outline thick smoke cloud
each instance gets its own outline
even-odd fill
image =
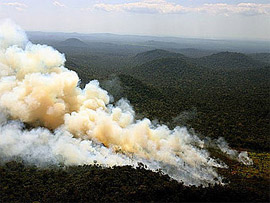
[[[205,143],[196,136],[189,133],[186,128],[177,127],[172,131],[165,125],[154,127],[149,119],[135,120],[135,113],[127,101],[121,99],[116,106],[109,104],[110,97],[107,92],[99,87],[98,81],[90,81],[82,90],[78,85],[79,79],[76,73],[64,67],[65,59],[64,55],[51,47],[45,45],[33,44],[29,42],[23,30],[16,25],[9,21],[3,21],[0,26],[0,106],[1,110],[0,139],[0,160],[7,161],[20,158],[27,163],[40,166],[57,165],[76,165],[97,163],[107,167],[115,165],[131,165],[136,166],[138,162],[142,162],[153,170],[160,169],[174,178],[185,183],[194,185],[221,182],[221,179],[215,171],[213,167],[227,167],[210,157],[205,147]],[[246,164],[250,161],[246,154],[239,154],[220,141],[218,145],[224,153],[233,153],[232,158],[243,159]],[[25,128],[23,123],[32,126],[31,130]]]

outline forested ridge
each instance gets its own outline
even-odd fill
[[[221,136],[225,138],[232,146],[237,147],[261,151],[269,151],[269,114],[270,100],[269,93],[270,65],[254,60],[248,56],[243,54],[226,52],[196,59],[188,58],[181,55],[166,51],[154,50],[145,53],[141,53],[126,61],[122,65],[113,67],[109,72],[101,67],[97,70],[93,69],[86,65],[79,64],[71,60],[67,62],[67,66],[78,73],[82,80],[82,84],[86,83],[91,79],[99,79],[102,85],[102,81],[111,80],[113,76],[119,80],[117,85],[121,87],[122,92],[116,95],[116,101],[122,97],[128,98],[137,112],[152,119],[157,119],[166,124],[172,127],[185,124],[190,128],[194,128],[197,133],[216,138]],[[177,123],[175,118],[183,112],[191,112],[192,115],[196,110],[196,114],[190,119],[184,123],[180,119]],[[141,60],[143,58],[146,62],[142,64],[133,62],[137,59]],[[201,60],[208,61],[200,65],[197,62]],[[226,64],[223,68],[221,58],[224,62],[226,59]],[[229,68],[227,68],[228,64],[234,64]],[[106,90],[106,81],[103,86]],[[113,87],[108,89],[109,93]],[[220,67],[215,67],[217,63]]]

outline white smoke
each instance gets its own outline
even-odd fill
[[[208,152],[205,148],[205,143],[196,136],[189,133],[186,128],[177,127],[172,131],[166,125],[154,126],[149,119],[135,120],[135,113],[127,101],[121,99],[116,106],[109,104],[110,97],[107,92],[99,87],[98,81],[91,81],[82,90],[78,85],[79,79],[76,73],[64,67],[65,59],[64,55],[51,47],[44,45],[35,45],[28,41],[24,31],[9,21],[4,21],[0,26],[0,106],[1,110],[0,139],[0,160],[7,161],[20,158],[27,163],[40,166],[55,165],[77,165],[98,163],[106,167],[117,165],[128,165],[137,166],[137,162],[142,162],[153,170],[161,169],[165,173],[187,185],[195,185],[221,182],[221,179],[215,171],[214,167],[227,167],[210,157]],[[25,129],[23,122],[35,127],[31,130]],[[245,156],[240,154],[239,157]]]
[[[223,139],[225,138],[220,137],[216,142],[218,147],[221,151],[227,155],[232,159],[239,160],[237,161],[241,162],[246,165],[252,165],[253,163],[252,159],[249,158],[247,152],[243,152],[239,153],[237,151],[233,150],[229,147],[227,142]]]
[[[17,45],[19,47],[24,47],[26,43],[28,40],[26,35],[24,31],[18,26],[8,19],[1,21],[0,34],[0,47],[3,49],[5,49],[13,45]]]

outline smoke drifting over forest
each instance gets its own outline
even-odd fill
[[[239,153],[229,148],[225,141],[220,139],[210,145],[195,135],[190,134],[185,127],[176,127],[173,131],[164,125],[156,126],[148,119],[136,120],[134,112],[128,101],[121,99],[114,107],[110,102],[109,93],[99,87],[98,81],[90,81],[82,90],[78,84],[80,80],[76,72],[64,68],[65,56],[51,47],[46,45],[33,44],[28,40],[24,31],[9,20],[4,20],[0,26],[0,106],[1,110],[0,123],[0,158],[2,162],[20,159],[27,163],[43,167],[50,165],[78,165],[98,163],[105,167],[117,165],[130,165],[137,166],[138,162],[143,163],[153,170],[160,169],[171,177],[188,185],[195,185],[221,182],[222,178],[215,171],[214,167],[226,167],[226,165],[210,157],[207,147],[213,145],[220,149],[223,153],[246,164],[253,163],[248,157],[246,152]],[[32,128],[26,128],[25,123]]]

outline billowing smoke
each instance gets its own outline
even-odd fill
[[[221,182],[221,179],[215,171],[214,167],[226,167],[225,165],[210,157],[204,142],[196,136],[189,133],[186,128],[177,127],[172,131],[165,125],[154,126],[149,119],[135,120],[135,113],[127,101],[122,99],[114,106],[109,103],[109,96],[107,92],[99,87],[98,81],[90,81],[82,90],[78,85],[79,79],[76,73],[64,67],[65,59],[64,55],[51,47],[45,45],[33,44],[29,42],[23,30],[9,21],[3,21],[0,26],[0,106],[1,110],[0,119],[0,160],[5,161],[20,159],[27,163],[40,166],[57,165],[65,165],[100,164],[105,167],[116,165],[131,165],[136,166],[138,162],[142,162],[149,168],[153,170],[159,169],[174,178],[185,183],[194,185]],[[220,142],[219,145],[225,153],[233,153],[233,157],[238,157],[238,153]],[[242,153],[239,159],[249,160],[246,154]],[[25,125],[33,127],[26,129]]]

